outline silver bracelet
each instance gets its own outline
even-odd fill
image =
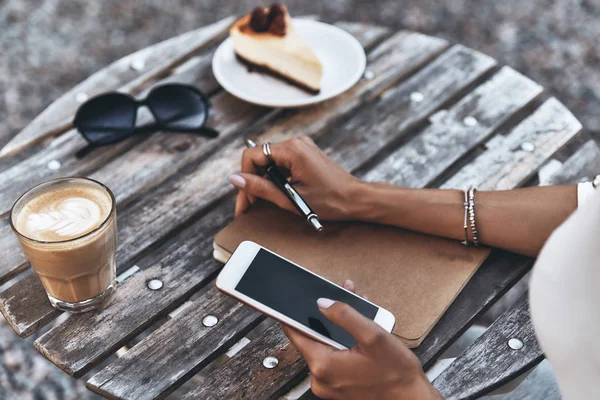
[[[473,187],[471,187],[468,192],[468,209],[470,226],[471,230],[472,240],[474,246],[478,246],[479,244],[478,232],[477,230],[475,216],[475,193],[476,189]]]
[[[464,218],[463,227],[465,235],[465,240],[460,242],[465,246],[469,246],[470,244],[468,233],[468,206],[469,204],[468,199],[468,195],[467,191],[464,191],[464,204],[463,202],[464,210]]]

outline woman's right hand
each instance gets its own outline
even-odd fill
[[[346,171],[331,159],[308,137],[292,138],[280,143],[274,143],[270,145],[273,159],[279,168],[289,173],[290,181],[315,212],[324,220],[338,220],[357,219],[356,198],[361,197],[359,193],[365,185],[358,179]],[[270,180],[258,174],[258,169],[265,166],[269,163],[260,146],[244,150],[242,161],[242,171],[229,177],[230,183],[240,190],[236,200],[236,217],[244,212],[257,197],[272,202],[280,207],[293,212],[297,212],[293,205],[280,189]]]
[[[319,299],[317,304],[320,311],[325,317],[351,334],[357,340],[357,345],[349,350],[338,350],[309,338],[298,331],[288,326],[283,327],[284,332],[306,361],[311,372],[311,389],[317,397],[331,399],[399,399],[444,400],[427,379],[416,356],[404,345],[398,337],[385,331],[373,321],[368,319],[347,304],[327,299]],[[343,285],[345,289],[355,293],[353,281],[347,280]]]

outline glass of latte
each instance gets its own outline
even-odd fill
[[[83,312],[103,307],[111,298],[116,287],[116,205],[114,196],[108,188],[99,182],[86,178],[73,177],[52,180],[41,184],[29,190],[18,199],[12,207],[10,221],[26,257],[43,284],[51,304],[58,309],[73,312]]]

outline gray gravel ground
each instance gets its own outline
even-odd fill
[[[44,108],[65,91],[104,65],[133,51],[174,35],[190,30],[231,14],[243,14],[258,4],[256,0],[233,1],[229,0],[105,0],[101,1],[69,0],[0,0],[0,145],[5,143]],[[526,74],[544,86],[567,105],[596,137],[600,136],[600,70],[597,66],[600,62],[600,1],[596,0],[415,0],[391,1],[330,0],[326,2],[289,0],[287,4],[293,14],[320,14],[328,21],[343,20],[378,23],[397,28],[413,29],[459,42],[488,54]],[[8,398],[10,390],[15,398],[66,399],[85,397],[86,391],[33,352],[30,341],[19,341],[0,317],[0,398]]]

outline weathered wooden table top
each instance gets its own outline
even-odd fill
[[[161,398],[175,390],[186,398],[266,398],[282,396],[303,380],[308,372],[304,362],[279,329],[257,312],[216,291],[213,282],[222,265],[212,258],[212,236],[233,219],[234,190],[226,178],[239,169],[244,134],[263,142],[275,142],[306,134],[346,169],[366,180],[383,180],[407,187],[506,189],[537,183],[537,171],[581,131],[581,123],[556,99],[543,95],[542,87],[516,71],[475,50],[417,33],[351,23],[336,24],[356,36],[368,53],[366,76],[352,89],[325,103],[297,110],[273,110],[244,103],[220,89],[211,72],[211,59],[217,44],[226,37],[231,18],[142,50],[112,64],[68,93],[24,131],[34,134],[44,132],[51,136],[23,153],[0,162],[0,285],[19,275],[20,279],[0,293],[0,309],[17,334],[24,338],[45,331],[33,344],[37,350],[72,377],[86,377],[88,388],[104,396],[133,399]],[[118,270],[121,282],[114,302],[104,311],[66,317],[49,305],[38,278],[32,273],[7,222],[8,211],[18,195],[43,180],[81,174],[104,182],[118,198]],[[81,158],[76,155],[87,143],[69,125],[79,101],[101,92],[118,89],[138,95],[157,83],[167,81],[193,84],[209,95],[212,106],[208,125],[220,131],[219,138],[211,140],[189,134],[156,133],[95,150]],[[415,353],[427,369],[462,332],[530,269],[531,259],[495,250]],[[595,152],[590,142],[575,158],[558,167],[553,182],[573,181],[582,167],[576,159]],[[262,361],[271,355],[280,361],[274,369],[265,368]],[[206,315],[215,315],[219,322],[210,328],[202,324]],[[151,291],[147,284],[152,279],[161,280],[163,288]],[[306,386],[301,385],[294,393],[304,393]]]

